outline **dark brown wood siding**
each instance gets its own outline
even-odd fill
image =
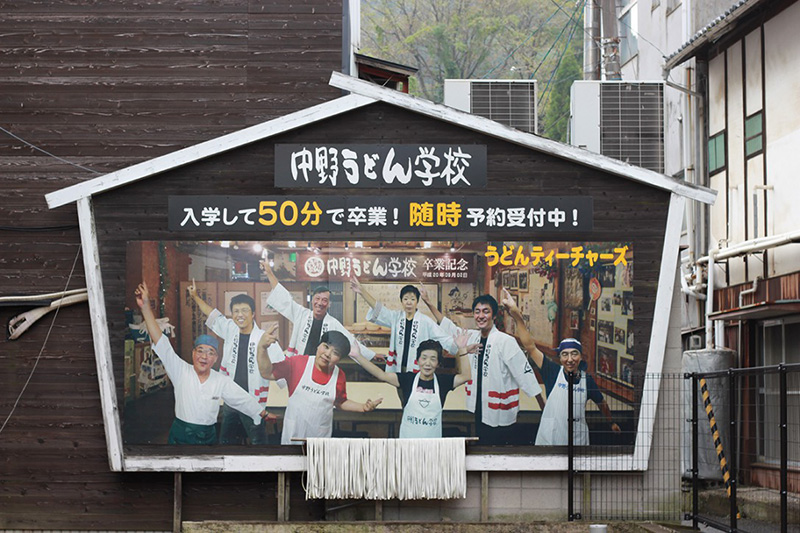
[[[0,127],[41,149],[85,168],[58,161],[0,130],[0,296],[32,294],[85,287],[75,206],[48,210],[43,195],[73,184],[105,173],[340,96],[340,91],[327,85],[331,71],[341,69],[342,7],[341,0],[121,0],[52,2],[21,0],[0,4]],[[45,316],[16,341],[0,340],[0,424],[7,419],[35,364],[34,375],[0,436],[0,529],[172,529],[172,475],[109,472],[88,306],[80,304],[60,310],[48,338],[53,313]],[[275,518],[276,475],[232,474],[217,476],[184,475],[184,517],[189,520],[226,517]],[[319,506],[303,502],[302,491],[293,491],[292,516],[309,519],[321,517]],[[30,308],[0,306],[0,323]],[[77,257],[73,278],[68,277]]]
[[[342,32],[342,1],[305,0],[289,3],[282,0],[180,0],[172,2],[157,0],[85,2],[44,2],[25,0],[3,3],[3,16],[0,20],[0,102],[3,127],[49,151],[62,156],[93,156],[152,157],[337,97],[340,91],[328,86],[330,72],[341,68]],[[0,138],[0,156],[18,155],[21,144],[4,134]]]

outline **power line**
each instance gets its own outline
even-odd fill
[[[546,25],[559,11],[555,11],[537,28],[532,32],[517,46],[499,63],[485,74],[481,79],[485,79],[487,77],[498,68],[506,63],[514,54],[518,50]]]
[[[572,14],[569,17],[566,23],[559,33],[556,37],[553,43],[547,51],[542,60],[530,76],[529,79],[533,79],[538,71],[542,66],[546,60],[552,50],[553,50],[560,39],[573,20],[574,15],[582,8],[585,0],[576,4],[576,7]]]
[[[97,174],[101,174],[101,172],[80,165],[55,155],[37,146],[18,136],[6,129],[0,126],[0,131],[34,149],[46,155],[69,165]]]
[[[47,226],[0,226],[0,231],[17,232],[39,232],[62,231],[70,230],[78,228],[79,226],[75,224],[69,225]]]
[[[624,22],[622,18],[618,18],[619,23],[625,26],[630,29],[632,33],[636,35],[636,37],[641,39],[650,45],[655,49],[661,54],[662,58],[666,59],[666,54],[655,44],[646,38],[641,34],[634,29],[631,25]]]
[[[34,374],[46,346],[52,331],[61,306],[57,306],[55,310],[50,326],[29,375],[5,420],[0,428],[1,434],[15,411]],[[79,258],[81,253],[81,246],[79,245],[73,264],[68,276],[64,291],[66,291],[69,285],[75,270]]]
[[[553,70],[545,88],[539,100],[539,104],[540,106],[550,88],[551,83],[557,72],[561,62],[566,54],[572,39],[574,37],[576,28],[579,26],[576,22],[573,26],[564,49],[560,55],[556,64]]]

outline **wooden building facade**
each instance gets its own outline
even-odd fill
[[[209,239],[208,231],[177,233],[168,226],[168,198],[184,195],[281,196],[290,193],[273,182],[276,144],[444,144],[487,147],[487,188],[459,193],[464,198],[487,196],[591,197],[592,230],[558,232],[558,242],[632,242],[636,264],[633,307],[636,317],[634,350],[643,371],[659,371],[664,358],[682,209],[686,197],[710,203],[713,192],[696,187],[342,75],[329,76],[340,68],[342,44],[342,4],[326,2],[276,2],[179,2],[176,7],[157,3],[101,3],[90,17],[76,6],[45,7],[32,2],[2,22],[11,28],[30,27],[28,34],[8,31],[0,41],[9,90],[2,97],[9,116],[20,117],[3,126],[38,147],[103,175],[65,163],[8,137],[0,144],[0,178],[10,200],[0,207],[5,219],[1,233],[3,294],[51,292],[89,285],[91,305],[60,309],[52,332],[44,320],[18,340],[4,342],[1,397],[5,412],[13,412],[0,434],[3,457],[0,527],[56,529],[169,529],[173,519],[173,470],[183,470],[183,520],[274,520],[284,514],[276,508],[279,470],[291,472],[291,520],[319,520],[325,517],[324,502],[304,500],[300,487],[301,456],[284,450],[222,449],[210,454],[203,451],[126,446],[119,436],[119,398],[124,397],[124,371],[120,359],[129,284],[128,243]],[[365,240],[456,240],[452,230],[384,231],[361,233]],[[458,234],[457,239],[496,242],[555,238],[508,229],[494,233],[477,231]],[[524,451],[516,470],[561,470],[565,461]],[[308,239],[307,231],[236,231],[229,236],[244,240]],[[491,450],[477,451],[467,466],[470,471],[509,470]],[[628,471],[646,469],[648,446],[629,451]],[[366,193],[360,190],[310,188],[320,199]],[[326,231],[317,236],[332,241],[354,240],[352,231]],[[431,200],[451,198],[454,191],[443,189],[423,192]],[[408,198],[410,191],[383,189],[367,193]],[[3,320],[20,312],[19,307],[2,307]]]
[[[5,200],[0,203],[0,296],[49,293],[86,286],[80,255],[80,240],[74,207],[49,211],[44,200],[45,193],[338,97],[341,91],[327,85],[330,72],[341,70],[343,43],[343,4],[337,0],[286,2],[281,0],[37,2],[3,2],[0,29],[0,186]],[[48,332],[48,315],[15,341],[3,340],[0,403],[2,417],[0,483],[0,528],[71,529],[171,529],[173,478],[170,474],[126,474],[109,471],[91,330],[86,304],[60,309],[53,331]],[[275,519],[276,475],[211,475],[184,475],[184,518],[226,517]],[[321,506],[296,492],[291,515],[311,519],[321,517]],[[0,321],[4,324],[31,307],[5,304],[0,309]],[[17,405],[17,400],[35,365],[36,369]]]

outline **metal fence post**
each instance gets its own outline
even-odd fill
[[[568,385],[567,389],[568,395],[568,440],[567,444],[568,448],[568,521],[573,521],[575,517],[574,510],[574,441],[573,412],[573,381],[575,378],[575,373],[569,371],[568,376]]]
[[[736,402],[737,398],[736,381],[736,375],[733,369],[728,369],[729,381],[729,410],[730,430],[729,435],[730,447],[730,457],[728,458],[730,477],[730,519],[731,531],[737,531],[737,518],[738,513],[737,496],[738,463],[737,458],[738,454],[737,445]]]
[[[788,394],[787,371],[785,364],[779,364],[780,390],[780,451],[781,455],[780,460],[780,485],[781,515],[781,532],[786,533],[788,529],[788,503],[787,499],[788,485],[788,417],[787,413],[788,405]]]
[[[692,429],[692,529],[697,530],[699,525],[698,523],[699,501],[698,489],[699,473],[699,461],[698,457],[699,449],[698,420],[698,406],[699,396],[698,391],[699,385],[697,373],[691,373],[692,395],[692,421],[691,425]]]

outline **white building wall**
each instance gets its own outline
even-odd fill
[[[766,129],[767,184],[775,188],[766,192],[769,205],[768,227],[773,235],[800,230],[800,190],[798,186],[798,155],[800,151],[800,42],[796,35],[800,26],[800,3],[796,3],[765,24],[765,48],[766,54],[765,69],[766,105],[765,109]],[[800,267],[800,246],[790,245],[771,251],[769,264],[771,276],[797,271]]]
[[[761,30],[759,29],[750,33],[745,39],[745,61],[746,77],[745,81],[746,91],[746,107],[748,116],[762,109],[762,101],[763,93],[762,89]]]
[[[800,230],[800,210],[795,208],[800,196],[796,183],[797,154],[800,149],[800,87],[800,41],[795,36],[800,23],[800,4],[795,3],[777,16],[766,22],[764,28],[764,76],[762,70],[761,30],[755,30],[709,61],[709,134],[713,135],[725,129],[727,137],[727,171],[710,177],[710,185],[722,193],[711,211],[711,242],[732,245],[754,238]],[[745,117],[761,110],[764,100],[764,134],[765,156],[757,156],[747,159],[745,155]],[[800,264],[800,247],[789,245],[768,252],[768,275],[773,276],[797,271]],[[745,258],[733,258],[728,263],[728,277],[731,284],[746,282],[764,274],[760,259],[750,257],[745,271]],[[762,157],[766,157],[766,173]]]
[[[638,54],[621,66],[622,80],[629,81],[663,81],[663,57],[666,51],[677,47],[687,40],[683,28],[684,23],[683,10],[678,8],[667,15],[666,1],[639,0],[630,4],[630,9],[635,11],[637,21],[636,28],[639,36],[638,43]],[[683,122],[685,118],[685,98],[684,94],[668,86],[665,90],[665,122],[668,126],[665,133],[665,175],[680,175],[686,166],[683,138]],[[668,80],[684,86],[684,71],[676,69]]]
[[[727,93],[725,99],[727,105],[723,111],[727,113],[725,121],[728,159],[727,164],[728,171],[729,203],[728,207],[729,225],[729,245],[735,245],[746,240],[745,227],[748,216],[745,206],[745,178],[743,102],[744,92],[742,61],[742,46],[737,42],[726,51],[727,83],[724,89]],[[744,260],[739,258],[728,261],[728,279],[730,284],[737,284],[746,281]]]

